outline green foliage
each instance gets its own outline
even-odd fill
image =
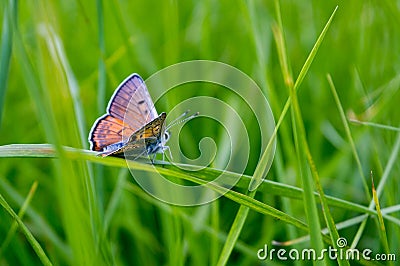
[[[75,265],[258,265],[257,252],[266,243],[270,249],[286,243],[290,249],[336,247],[338,237],[346,238],[349,248],[371,249],[374,253],[395,253],[400,260],[400,199],[399,186],[400,112],[398,107],[400,78],[400,8],[393,2],[351,1],[340,3],[332,21],[328,22],[337,4],[330,1],[287,1],[266,3],[259,1],[19,1],[7,0],[0,3],[1,38],[0,49],[0,137],[0,195],[0,265],[32,265],[36,264]],[[129,74],[135,72],[146,78],[168,65],[195,59],[215,60],[237,67],[256,81],[268,99],[277,122],[275,159],[265,181],[261,182],[269,156],[261,148],[259,131],[252,115],[245,122],[250,138],[250,154],[244,174],[232,191],[209,182],[221,174],[222,163],[229,155],[228,135],[220,124],[202,118],[191,120],[177,137],[185,155],[192,160],[200,155],[198,143],[203,137],[212,137],[216,143],[218,159],[199,172],[190,164],[183,170],[166,163],[151,165],[129,161],[129,167],[149,173],[157,171],[171,180],[184,184],[203,184],[217,193],[227,193],[216,201],[197,207],[182,207],[169,205],[147,194],[131,176],[123,159],[98,157],[82,150],[88,149],[87,136],[94,120],[105,112],[106,104],[117,85]],[[219,86],[195,83],[174,89],[156,104],[158,111],[169,111],[182,100],[199,95],[207,95],[228,103],[239,112],[248,114],[248,106],[229,91]],[[290,264],[294,261],[267,260],[261,263],[271,265]],[[317,263],[346,265],[346,261],[323,260]],[[238,174],[228,169],[226,178],[235,179]],[[368,177],[372,171],[376,192]],[[164,88],[149,88],[151,94]],[[374,264],[361,259],[360,264]],[[298,260],[297,265],[310,264]]]

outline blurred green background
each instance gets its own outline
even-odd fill
[[[371,186],[370,171],[373,171],[375,186],[381,185],[380,208],[392,207],[391,219],[385,218],[386,231],[383,236],[376,216],[367,219],[364,231],[349,222],[339,232],[350,244],[361,233],[356,243],[359,249],[369,248],[375,252],[387,252],[383,239],[387,238],[390,251],[400,259],[399,184],[400,165],[398,161],[400,113],[398,105],[400,98],[400,3],[395,1],[279,1],[279,9],[276,1],[100,1],[19,1],[5,0],[0,3],[2,27],[0,68],[0,144],[48,143],[88,149],[87,136],[94,120],[104,113],[109,98],[120,82],[135,71],[145,79],[164,67],[187,60],[205,59],[219,61],[236,67],[255,80],[269,100],[275,119],[279,118],[289,93],[281,65],[277,45],[278,13],[281,17],[288,61],[294,80],[337,4],[338,11],[298,92],[298,98],[306,132],[306,137],[326,195],[366,206],[370,203]],[[35,180],[38,186],[22,219],[53,264],[58,265],[215,265],[240,204],[223,197],[215,202],[199,207],[180,207],[167,205],[149,196],[135,183],[127,169],[88,163],[83,160],[72,160],[60,153],[60,159],[38,158],[0,158],[0,193],[15,211],[19,211]],[[256,251],[272,241],[289,241],[308,234],[270,216],[250,211],[239,238],[228,261],[228,265],[283,265],[282,261],[258,261]],[[289,111],[278,132],[277,151],[268,179],[281,183],[302,187],[295,151],[296,132],[292,130],[293,116]],[[42,263],[22,232],[10,233],[14,221],[7,212],[0,209],[0,265],[33,265]],[[226,135],[220,125],[201,118],[188,123],[179,137],[183,151],[190,159],[199,156],[198,141],[205,136],[213,137],[217,145],[223,145]],[[289,195],[275,195],[265,187],[256,194],[256,199],[306,222],[303,199],[291,199]],[[350,130],[361,165],[360,170],[327,79],[327,74],[331,75],[347,118],[375,124],[368,125],[350,124]],[[252,176],[262,150],[256,122],[250,117],[246,124],[251,135],[251,152],[245,173]],[[199,94],[194,89],[169,94],[156,106],[159,112],[169,110],[180,101],[204,93],[199,87]],[[330,212],[337,225],[363,213],[354,210],[333,206]],[[205,94],[230,102],[234,96],[216,86]],[[311,246],[309,241],[291,246],[298,248]],[[246,187],[237,187],[236,191],[246,194]],[[326,227],[321,213],[321,226]],[[235,106],[240,112],[242,102]],[[311,262],[296,262],[301,265]]]

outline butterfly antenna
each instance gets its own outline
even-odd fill
[[[174,124],[183,117],[187,115],[188,114],[190,110],[188,110],[183,113],[178,117],[173,120],[170,124],[170,125]]]
[[[199,112],[197,112],[183,119],[181,119],[181,118],[186,116],[189,112],[191,110],[187,110],[177,118],[172,121],[167,127],[166,130],[168,130],[172,127],[176,125],[180,124],[192,119],[193,118],[199,115]]]

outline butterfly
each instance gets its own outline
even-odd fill
[[[89,134],[90,149],[94,151],[98,151],[101,156],[133,157],[135,159],[142,156],[153,155],[153,163],[156,153],[163,153],[170,148],[165,145],[169,139],[170,134],[167,129],[176,124],[189,120],[199,114],[197,113],[177,122],[181,117],[186,116],[188,112],[186,112],[173,121],[171,126],[165,127],[166,115],[165,111],[158,115],[142,77],[135,73],[125,79],[116,89],[108,104],[107,113],[102,116],[95,121]]]

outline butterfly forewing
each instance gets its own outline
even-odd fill
[[[134,74],[129,77],[119,86],[111,99],[108,107],[108,111],[110,115],[126,122],[131,128],[136,130],[140,128],[145,124],[149,122],[158,116],[153,103],[143,80],[136,74]]]
[[[130,136],[144,125],[158,117],[157,113],[144,82],[140,76],[136,74],[132,74],[119,85],[112,97],[107,108],[107,113],[98,119],[94,124],[89,135],[89,141],[91,144],[91,150],[98,151],[103,151],[104,148],[112,144],[127,141]]]

